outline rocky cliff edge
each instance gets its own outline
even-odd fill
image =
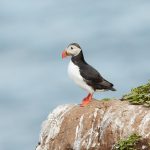
[[[134,133],[139,135],[146,139],[150,139],[150,109],[139,105],[132,105],[125,101],[114,100],[106,101],[101,101],[93,100],[89,105],[85,107],[81,107],[77,105],[66,105],[58,106],[53,112],[49,114],[48,118],[43,122],[38,146],[37,146],[36,150],[109,150],[113,149],[114,145],[121,139],[125,138]],[[147,148],[146,146],[142,145],[142,149]]]

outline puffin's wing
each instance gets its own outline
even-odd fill
[[[80,73],[81,75],[88,85],[92,86],[94,90],[99,90],[103,89],[108,90],[114,90],[112,91],[116,90],[113,88],[113,84],[103,78],[98,71],[91,66],[87,64],[85,65],[80,67]]]
[[[86,65],[80,66],[80,73],[82,77],[86,80],[92,81],[95,82],[100,82],[104,79],[103,78],[97,70],[91,66],[87,64]]]

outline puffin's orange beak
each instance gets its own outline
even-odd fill
[[[63,59],[68,56],[68,54],[66,50],[65,49],[62,53],[62,59]]]

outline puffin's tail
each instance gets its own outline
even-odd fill
[[[112,91],[116,91],[117,90],[113,87],[114,85],[108,81],[104,79],[101,83],[101,85],[102,85],[107,89]]]
[[[118,91],[116,89],[112,87],[110,90],[113,91]]]

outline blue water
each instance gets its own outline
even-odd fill
[[[119,98],[126,93],[132,88],[147,82],[150,78],[150,1],[146,0],[142,1],[138,0],[133,1],[129,0],[123,1],[116,0],[112,1],[90,1],[68,0],[64,1],[40,0],[0,0],[0,120],[0,150],[33,150],[37,144],[42,121],[46,118],[49,112],[58,105],[66,103],[79,103],[86,93],[75,85],[67,76],[67,66],[70,59],[61,60],[61,52],[70,42],[78,42],[83,49],[86,60],[98,70],[108,80],[114,83],[117,92],[108,92],[95,94],[95,98],[100,99],[106,97],[115,97]]]

